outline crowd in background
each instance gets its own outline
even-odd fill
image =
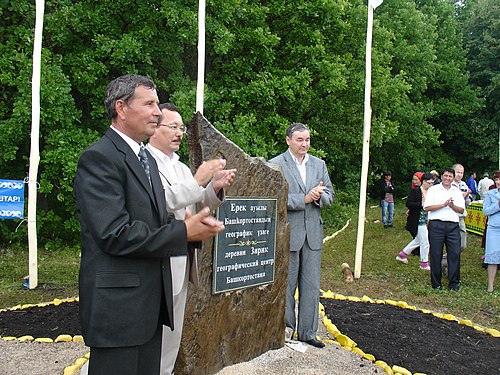
[[[453,291],[458,291],[460,286],[460,254],[467,248],[467,234],[465,222],[467,215],[467,207],[473,202],[481,203],[486,220],[482,244],[486,253],[481,257],[488,272],[488,281],[487,292],[493,292],[496,273],[500,262],[500,201],[500,171],[494,172],[491,180],[488,172],[484,172],[481,180],[477,181],[477,175],[475,171],[470,172],[467,179],[463,181],[465,170],[461,164],[456,164],[451,168],[445,168],[441,176],[436,170],[428,172],[415,172],[412,178],[411,188],[406,199],[406,228],[413,238],[396,256],[397,261],[408,265],[408,254],[418,255],[420,259],[420,269],[431,272],[431,286],[436,289],[442,289],[441,280],[443,274],[448,277],[448,288]],[[394,202],[397,190],[390,171],[384,171],[379,182],[379,196],[384,228],[393,228],[394,214]]]

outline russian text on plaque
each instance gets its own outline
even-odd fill
[[[224,223],[225,230],[217,235],[215,239],[213,269],[213,293],[215,294],[274,282],[275,268],[276,224],[277,210],[277,199],[261,197],[227,197],[224,203],[217,210],[216,218]]]

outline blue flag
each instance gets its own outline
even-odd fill
[[[19,219],[24,217],[24,180],[0,180],[0,219]]]

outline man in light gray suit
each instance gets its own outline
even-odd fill
[[[146,147],[150,152],[158,164],[158,169],[165,193],[168,211],[174,213],[177,220],[184,220],[186,215],[186,209],[193,213],[202,208],[207,206],[211,209],[215,209],[222,204],[224,197],[224,188],[231,186],[237,169],[224,169],[227,161],[223,159],[209,160],[201,164],[194,176],[186,165],[179,161],[179,157],[176,153],[182,141],[186,128],[182,120],[178,107],[170,103],[159,104],[161,113],[155,134],[149,139],[149,143]],[[188,279],[196,286],[198,285],[197,260],[196,248],[198,244],[188,243],[188,256],[176,256],[170,257],[172,276],[173,309],[174,315],[174,329],[163,326],[160,375],[171,375],[173,371],[181,340],[188,285]]]
[[[308,154],[310,146],[310,131],[306,125],[299,123],[294,123],[286,130],[286,140],[289,147],[287,151],[269,161],[281,166],[288,184],[288,198],[287,209],[290,226],[290,255],[285,317],[286,325],[286,337],[291,339],[296,329],[299,340],[319,348],[324,347],[324,343],[316,337],[318,325],[320,274],[321,251],[323,243],[323,231],[321,213],[321,207],[330,206],[335,196],[325,162],[318,158]],[[297,286],[299,290],[298,323],[296,323],[295,304],[294,294]]]

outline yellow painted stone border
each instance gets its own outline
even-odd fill
[[[322,291],[322,298],[329,298],[339,300],[346,300],[354,302],[359,302],[381,304],[385,304],[421,312],[426,314],[430,314],[438,318],[457,322],[457,323],[469,326],[481,332],[483,332],[495,337],[500,337],[500,331],[491,328],[486,329],[475,324],[469,320],[457,318],[450,314],[443,314],[423,309],[419,309],[403,301],[386,300],[372,299],[367,296],[360,297],[346,296],[329,291]],[[391,367],[385,362],[381,360],[377,360],[372,354],[365,353],[364,351],[357,347],[357,343],[345,335],[341,333],[338,329],[326,315],[324,307],[320,303],[320,315],[327,330],[337,341],[327,340],[324,341],[336,343],[345,349],[351,351],[372,362],[383,369],[385,373],[392,375],[412,375],[410,371],[403,367],[395,365]],[[414,373],[413,375],[426,375],[422,373]]]
[[[85,363],[89,360],[90,356],[90,352],[84,355],[84,357],[79,358],[75,360],[74,364],[66,367],[64,369],[63,375],[72,375],[79,374],[80,370]]]
[[[26,342],[30,341],[46,343],[73,342],[84,342],[83,335],[77,335],[73,336],[66,334],[61,334],[56,339],[46,338],[35,338],[31,335],[27,335],[19,337],[9,336],[0,336],[0,339],[6,341],[15,341]],[[0,309],[0,313],[5,312],[31,308],[32,307],[45,307],[51,305],[58,306],[63,303],[79,302],[79,297],[74,298],[60,299],[54,299],[53,301],[36,304],[31,304],[17,305],[13,307],[5,309]],[[83,358],[79,358],[75,361],[74,365],[68,366],[64,369],[64,375],[72,375],[77,374],[84,363],[88,361],[90,353],[87,353]]]
[[[385,373],[392,375],[412,375],[410,371],[403,367],[394,365],[392,367],[382,360],[378,360],[371,354],[366,353],[358,347],[356,343],[346,335],[342,334],[326,315],[324,306],[320,304],[319,310],[323,323],[328,331],[337,341],[327,340],[323,341],[340,345],[343,349],[351,351],[374,363],[383,369]],[[495,337],[500,337],[500,331],[491,328],[486,329],[475,324],[471,320],[460,319],[450,314],[443,314],[424,309],[419,309],[403,301],[371,299],[370,297],[364,296],[362,298],[351,296],[346,296],[329,291],[322,291],[321,298],[328,298],[340,300],[348,300],[354,302],[360,302],[382,304],[386,304],[421,312],[427,314],[431,314],[438,318],[455,321],[460,324],[466,325]],[[16,340],[21,342],[30,341],[50,343],[55,342],[84,342],[83,336],[79,335],[72,336],[63,334],[58,336],[55,340],[48,338],[37,338],[27,335],[19,337],[7,336],[0,336],[3,341],[12,341]],[[58,306],[62,303],[75,302],[79,302],[79,297],[64,299],[55,299],[51,302],[47,302],[36,304],[29,304],[19,305],[6,309],[0,309],[0,312],[11,311],[30,308],[31,307],[44,307],[50,305]],[[72,375],[77,374],[90,357],[90,353],[86,353],[83,357],[76,359],[73,365],[67,366],[64,370],[63,375]],[[426,375],[422,373],[414,373],[413,375]]]

